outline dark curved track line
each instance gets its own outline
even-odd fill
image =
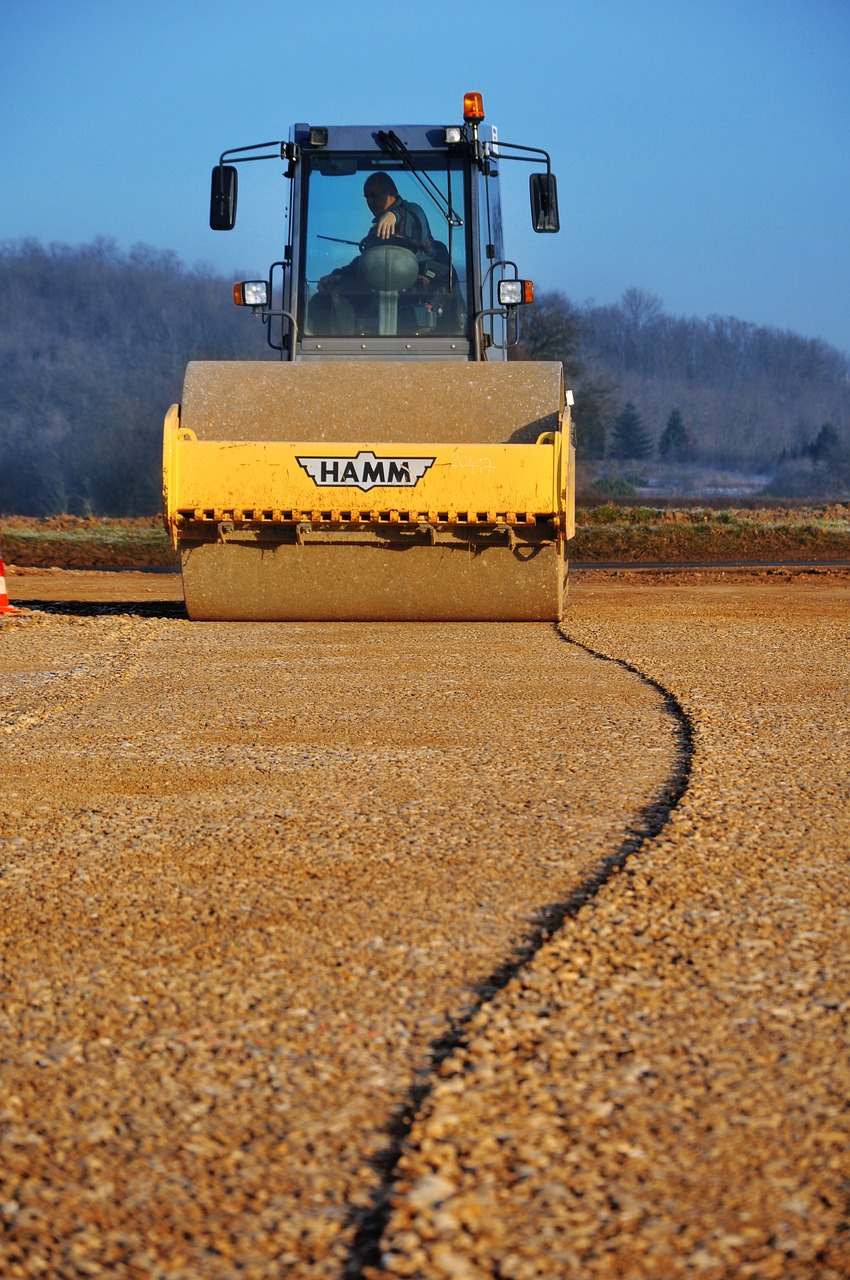
[[[665,711],[675,720],[677,728],[677,763],[660,796],[641,811],[636,822],[628,828],[619,846],[601,861],[595,871],[563,900],[543,907],[538,911],[535,926],[512,955],[473,988],[474,1002],[431,1047],[429,1063],[417,1076],[386,1130],[387,1146],[373,1163],[382,1178],[370,1208],[355,1211],[348,1221],[357,1229],[344,1271],[345,1280],[363,1280],[364,1267],[380,1270],[380,1240],[387,1225],[397,1166],[414,1120],[432,1091],[440,1064],[462,1044],[470,1022],[568,920],[574,919],[639,849],[645,841],[658,835],[688,788],[694,751],[694,732],[692,722],[674,695],[663,685],[628,662],[605,655],[565,635],[556,627],[558,637],[601,661],[611,662],[634,674],[661,694]]]

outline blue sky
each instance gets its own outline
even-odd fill
[[[223,149],[287,136],[290,123],[449,123],[458,120],[463,91],[481,90],[488,118],[507,140],[550,149],[559,182],[562,228],[560,236],[534,236],[527,221],[527,166],[506,167],[508,250],[538,289],[560,289],[577,302],[613,303],[632,285],[656,294],[671,315],[728,315],[822,339],[850,354],[850,1],[846,0],[495,0],[483,5],[335,0],[305,6],[282,0],[0,0],[0,119],[6,164],[0,238],[80,244],[105,235],[125,249],[139,242],[175,251],[189,267],[203,262],[227,275],[262,274],[280,250],[285,185],[267,164],[242,182],[239,226],[232,234],[214,233],[207,226],[209,170]]]

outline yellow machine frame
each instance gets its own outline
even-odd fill
[[[379,461],[410,463],[420,459],[430,465],[415,487],[380,487],[381,505],[369,503],[367,491],[349,486],[317,488],[301,460],[314,458],[319,451],[316,442],[226,442],[198,439],[193,431],[180,425],[179,406],[174,405],[166,417],[164,437],[164,484],[166,524],[175,549],[181,538],[204,537],[203,526],[225,522],[271,525],[328,524],[504,525],[508,527],[549,523],[556,537],[570,538],[574,530],[566,515],[575,508],[567,488],[573,479],[562,432],[543,432],[534,444],[442,445],[400,445],[396,443],[338,442],[323,448],[343,468],[365,454]],[[474,494],[475,509],[469,509],[469,497]]]

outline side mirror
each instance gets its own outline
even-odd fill
[[[532,222],[535,232],[555,233],[560,230],[556,177],[552,172],[536,173],[530,175],[530,195]]]
[[[216,165],[211,173],[210,227],[214,230],[231,230],[235,226],[237,202],[237,171],[235,166]]]

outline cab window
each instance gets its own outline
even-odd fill
[[[449,225],[448,208],[464,216],[464,172],[457,159],[443,154],[413,156],[418,175],[381,155],[306,155],[301,226],[305,228],[300,326],[306,334],[318,336],[465,336],[467,329],[467,227]]]

